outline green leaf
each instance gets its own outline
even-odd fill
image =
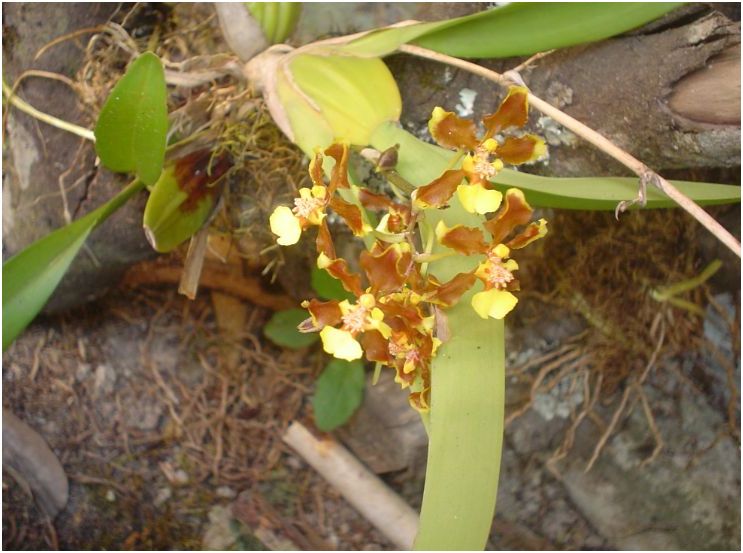
[[[447,313],[453,336],[440,350],[432,365],[432,388],[428,458],[419,532],[415,544],[415,550],[483,550],[488,538],[495,509],[502,447],[505,379],[504,321],[484,320],[476,315],[470,304],[470,293]]]
[[[471,299],[477,288],[466,293],[454,307],[444,312],[453,336],[440,347],[431,367],[431,408],[428,421],[429,441],[427,468],[419,531],[415,544],[416,550],[483,550],[489,534],[495,508],[502,448],[505,380],[504,322],[480,318],[471,307]],[[420,142],[402,141],[397,169],[414,184],[426,183],[436,178],[447,164],[450,154],[440,157],[441,150]],[[422,228],[431,232],[441,220],[450,228],[458,224],[474,227],[482,225],[482,217],[465,212],[455,195],[448,210],[424,210]],[[479,260],[475,257],[456,256],[432,262],[428,270],[443,283],[459,273],[474,270]],[[436,243],[433,254],[441,252],[446,249]]]
[[[259,22],[268,41],[272,44],[282,43],[291,36],[295,28],[301,13],[301,3],[297,2],[245,2],[252,16]]]
[[[502,190],[512,187],[520,188],[525,194],[527,201],[534,207],[592,210],[614,210],[620,201],[633,199],[637,194],[639,179],[629,177],[584,177],[574,178],[544,177],[504,168],[493,180],[495,188]],[[423,142],[398,126],[390,123],[380,126],[372,137],[372,145],[381,151],[395,144],[400,144],[397,170],[406,179],[417,186],[428,183],[430,174],[440,174],[446,168],[454,153]],[[701,205],[740,203],[741,194],[738,186],[686,181],[669,181],[683,193]],[[649,186],[646,209],[678,207],[675,203],[659,191]]]
[[[552,208],[613,211],[621,200],[630,200],[636,196],[639,184],[639,178],[623,177],[590,177],[568,178],[546,177],[505,169],[492,180],[496,188],[502,191],[511,187],[519,188],[524,191],[527,201],[534,207],[548,207]],[[742,195],[739,186],[687,181],[669,181],[688,197],[701,205],[711,205],[739,203]],[[647,209],[671,208],[679,206],[653,186],[647,186]]]
[[[298,349],[309,346],[318,340],[319,336],[315,333],[302,333],[297,330],[297,326],[309,317],[308,312],[302,309],[288,309],[290,310],[279,311],[274,314],[264,328],[265,335],[275,343],[281,346],[293,349]]]
[[[655,19],[682,4],[680,3],[638,2],[617,3],[583,2],[557,2],[553,3],[531,2],[510,4],[490,10],[483,15],[478,14],[461,18],[455,25],[428,33],[415,40],[414,44],[456,57],[485,58],[498,58],[529,55],[539,52],[605,39],[640,26]]]
[[[607,38],[634,28],[653,20],[681,4],[675,3],[534,3],[514,3],[463,17],[443,21],[383,29],[368,34],[340,47],[345,53],[363,56],[383,56],[393,53],[400,45],[410,42],[445,54],[459,57],[490,58],[528,55],[538,52]]]
[[[314,265],[311,274],[311,286],[320,298],[327,300],[350,300],[355,297],[345,290],[339,280],[334,278],[324,269],[319,269]]]
[[[312,400],[316,426],[323,431],[330,431],[344,424],[351,416],[362,402],[364,386],[364,372],[363,365],[359,360],[351,362],[335,359],[328,364],[316,383],[316,390]]]
[[[2,269],[3,311],[3,351],[7,348],[35,317],[49,299],[92,230],[122,205],[135,193],[145,186],[136,180],[106,204],[78,220],[56,230],[32,244],[5,262]]]
[[[163,253],[171,251],[193,235],[205,224],[212,214],[219,191],[217,180],[231,167],[226,157],[213,158],[210,150],[198,150],[180,158],[164,169],[152,190],[144,211],[143,222],[145,233],[149,242],[156,251]]]
[[[148,186],[154,185],[160,175],[164,161],[168,124],[166,90],[163,67],[158,57],[150,52],[146,52],[135,60],[111,92],[99,116],[95,131],[97,153],[105,167],[115,172],[133,172]]]

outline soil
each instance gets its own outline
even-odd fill
[[[231,505],[240,492],[240,503],[256,506],[303,549],[389,549],[386,541],[280,441],[289,421],[308,419],[308,397],[321,362],[318,351],[283,352],[263,339],[261,330],[271,312],[246,304],[244,335],[227,337],[219,330],[209,293],[204,293],[193,303],[168,287],[118,290],[100,302],[62,317],[39,321],[4,354],[4,405],[41,432],[62,462],[71,483],[69,504],[52,525],[41,514],[18,484],[4,473],[3,518],[3,547],[11,549],[201,549],[213,507]],[[251,539],[251,528],[236,522],[233,544]],[[261,545],[252,537],[253,549]]]

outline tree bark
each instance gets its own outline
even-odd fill
[[[533,92],[601,133],[656,170],[740,166],[740,24],[703,5],[698,4],[670,14],[665,19],[630,34],[596,43],[559,50],[535,60],[521,71],[521,76]],[[464,87],[477,92],[473,115],[478,118],[495,110],[504,92],[474,76],[433,63],[397,55],[391,65],[402,90],[404,124],[419,135],[426,136],[426,125],[432,106],[439,105],[451,111],[461,102],[460,93]],[[548,139],[550,159],[526,170],[559,176],[616,175],[628,174],[626,169],[551,120],[532,111],[530,126]],[[515,68],[523,59],[482,62],[499,71]]]

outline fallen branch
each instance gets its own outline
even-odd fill
[[[201,287],[220,291],[251,302],[256,305],[277,311],[296,307],[296,302],[287,296],[272,293],[265,291],[259,278],[237,274],[235,272],[226,270],[207,262],[199,283]],[[145,262],[134,266],[125,274],[122,284],[133,287],[142,285],[161,284],[179,284],[183,268],[178,266],[170,266],[155,262]]]
[[[741,257],[741,246],[737,239],[698,205],[682,193],[678,189],[639,160],[617,146],[604,136],[530,92],[528,98],[532,106],[629,168],[640,178],[640,185],[637,197],[633,200],[619,203],[616,211],[617,215],[636,203],[644,206],[646,186],[651,183],[690,214],[737,255]],[[509,86],[515,83],[523,84],[520,75],[514,71],[501,74],[471,62],[463,60],[416,46],[406,44],[399,47],[400,51],[460,68],[503,86]]]
[[[358,461],[355,457],[339,444],[330,438],[319,439],[314,436],[299,422],[293,422],[283,437],[283,441],[289,445],[322,476],[343,495],[346,500],[398,548],[407,550],[412,547],[418,528],[418,516],[411,507]]]

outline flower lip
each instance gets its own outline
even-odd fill
[[[271,215],[269,219],[270,227],[272,233],[278,236],[277,243],[284,246],[296,244],[301,236],[302,230],[301,222],[294,214],[290,208],[286,206],[278,206]]]

